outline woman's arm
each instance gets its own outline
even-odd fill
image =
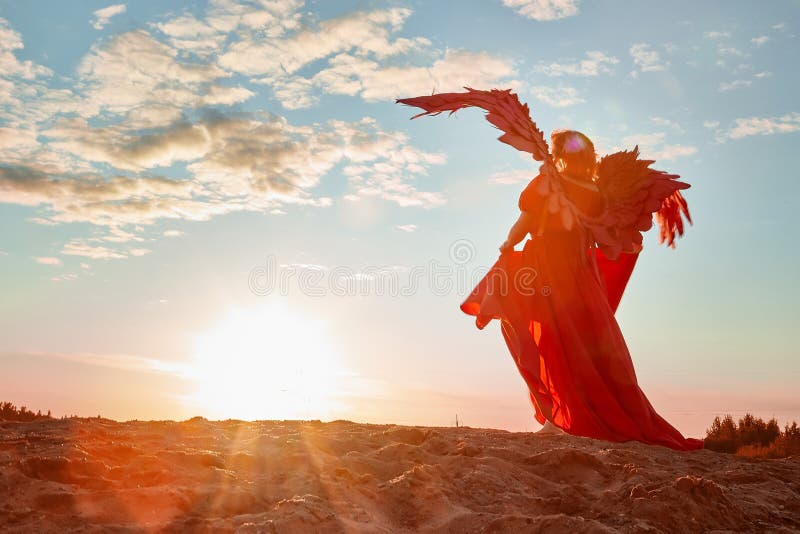
[[[533,214],[527,211],[522,211],[520,215],[509,231],[506,241],[501,245],[499,249],[501,253],[511,250],[520,242],[525,238],[527,234],[535,231],[535,222]]]

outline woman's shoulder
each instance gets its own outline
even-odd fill
[[[526,211],[531,212],[540,210],[547,195],[547,188],[544,182],[547,179],[540,174],[533,178],[521,193],[519,198],[518,205],[520,211]]]

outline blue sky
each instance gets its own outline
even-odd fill
[[[469,287],[431,288],[428,281],[404,295],[379,294],[368,287],[373,267],[407,282],[416,268],[434,263],[471,278],[491,263],[516,213],[516,197],[536,170],[532,162],[495,140],[497,134],[475,110],[409,122],[413,110],[393,104],[395,98],[471,87],[513,87],[544,131],[566,127],[584,131],[603,153],[639,145],[644,155],[693,184],[687,195],[695,222],[675,251],[661,248],[651,234],[618,315],[643,387],[658,410],[684,431],[698,435],[716,413],[752,411],[784,420],[800,417],[794,389],[800,374],[796,337],[798,286],[796,153],[798,146],[797,2],[687,2],[580,2],[576,0],[493,0],[460,2],[455,10],[440,2],[215,2],[0,2],[0,292],[0,391],[14,400],[60,413],[100,413],[121,418],[185,417],[198,413],[242,417],[295,416],[448,425],[457,413],[468,424],[518,430],[536,427],[521,383],[495,325],[480,333],[457,308]],[[223,371],[209,360],[225,362],[231,379],[258,390],[252,375],[275,376],[261,385],[299,396],[302,411],[274,409],[287,398],[250,393],[220,407],[219,397],[232,397],[232,389],[214,389],[212,377]],[[285,276],[295,269],[286,291],[254,292],[253,275],[272,265]],[[238,358],[222,347],[212,354],[200,347],[210,336],[220,344],[247,338]],[[330,280],[350,279],[359,295],[336,295]],[[451,257],[454,244],[468,244],[470,258],[463,264]],[[308,291],[308,272],[319,273],[322,295]],[[324,397],[305,391],[312,382]]]

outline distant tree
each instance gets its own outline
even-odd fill
[[[797,423],[793,422],[791,427],[788,426],[788,424],[785,426],[784,435],[789,438],[800,440],[800,427],[798,427]]]
[[[767,423],[760,418],[756,418],[751,414],[747,413],[743,418],[739,420],[738,431],[738,436],[739,446],[754,445],[766,446],[773,442],[781,434],[777,422],[774,418]]]
[[[41,410],[34,412],[25,406],[18,407],[11,402],[5,401],[0,402],[0,420],[14,421],[27,422],[39,419],[51,419],[50,411],[47,412],[47,416],[42,414]]]
[[[712,423],[711,428],[707,430],[707,435],[705,441],[705,448],[716,451],[721,452],[735,453],[738,446],[737,433],[737,428],[732,416],[726,415],[722,420],[718,415]]]
[[[12,417],[17,415],[17,408],[13,403],[9,402],[2,402],[0,405],[0,418],[7,419],[11,419]]]
[[[732,416],[728,415],[721,419],[717,415],[708,430],[705,442],[705,448],[720,452],[734,453],[741,456],[760,458],[781,458],[800,454],[800,429],[794,421],[791,427],[787,424],[782,433],[777,421],[774,417],[767,422],[748,413],[735,424]]]
[[[780,428],[776,419],[773,417],[767,424],[766,432],[767,436],[767,443],[770,443],[779,437],[781,434]]]

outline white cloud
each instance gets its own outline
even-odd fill
[[[0,127],[0,161],[3,165],[8,167],[29,165],[34,162],[37,167],[53,172],[65,172],[70,168],[77,171],[86,171],[88,166],[84,163],[76,162],[74,158],[53,149],[39,139],[39,132],[35,124],[24,123],[17,126]],[[2,113],[2,106],[0,106],[0,116]],[[9,121],[12,125],[14,121]]]
[[[651,117],[650,120],[653,123],[660,126],[669,127],[678,132],[683,132],[683,129],[680,124],[670,119],[664,117],[660,117],[656,116],[657,117]]]
[[[124,243],[132,241],[143,241],[143,238],[139,237],[133,233],[126,231],[119,227],[115,226],[111,226],[108,230],[109,233],[101,238],[104,241],[116,243]]]
[[[668,63],[662,61],[660,54],[649,45],[645,43],[639,43],[631,46],[629,52],[638,70],[642,72],[651,72],[662,71],[667,68]]]
[[[757,46],[761,46],[769,41],[771,39],[767,36],[760,36],[751,39],[751,43],[755,44]]]
[[[725,133],[725,137],[732,139],[738,139],[751,136],[760,135],[770,135],[784,133],[790,133],[800,131],[800,113],[794,112],[778,117],[758,117],[740,118],[735,120],[729,130]]]
[[[357,95],[368,101],[390,100],[398,97],[460,90],[465,86],[481,87],[506,86],[513,86],[516,82],[508,81],[515,72],[511,62],[487,53],[478,53],[461,50],[448,50],[443,56],[428,67],[397,66],[385,66],[379,62],[364,58],[343,54],[331,59],[329,67],[322,70],[313,77],[313,83],[325,92],[333,94]]]
[[[707,31],[703,33],[705,38],[714,40],[719,39],[726,39],[731,36],[730,32],[724,31]]]
[[[183,232],[179,230],[167,230],[163,232],[163,236],[166,237],[179,237],[185,235],[185,232]]]
[[[153,24],[153,26],[169,37],[170,43],[175,48],[203,56],[209,55],[219,50],[222,46],[226,38],[226,33],[221,31],[204,21],[199,20],[190,14],[185,14],[162,23]]]
[[[122,242],[138,239],[130,232],[121,230],[123,225],[149,224],[159,219],[206,220],[216,215],[243,210],[268,211],[286,204],[330,205],[331,199],[315,195],[313,190],[333,167],[341,163],[346,165],[355,194],[380,196],[399,205],[430,207],[444,203],[440,193],[422,191],[414,182],[415,177],[425,174],[428,167],[444,162],[443,156],[415,149],[401,133],[382,131],[372,118],[354,122],[332,121],[323,125],[296,127],[281,117],[265,115],[225,115],[217,114],[193,123],[179,122],[161,129],[140,134],[113,127],[92,128],[84,119],[62,120],[46,133],[60,149],[76,157],[141,172],[154,166],[186,162],[189,178],[171,179],[154,176],[100,176],[95,173],[53,174],[36,167],[17,166],[0,168],[0,201],[31,206],[44,206],[52,212],[47,219],[54,222],[83,221],[112,228],[105,241]]]
[[[257,83],[271,84],[275,98],[279,100],[284,108],[292,110],[310,107],[318,103],[319,98],[313,93],[314,89],[314,83],[310,80],[298,76],[273,80],[268,79],[264,81],[259,80]]]
[[[347,177],[351,188],[351,198],[364,197],[378,197],[404,207],[411,206],[430,208],[442,205],[446,202],[444,197],[440,192],[421,191],[407,178],[411,175],[425,175],[427,166],[445,163],[445,158],[442,154],[427,153],[406,145],[406,138],[404,134],[396,133],[382,133],[367,137],[360,135],[353,126],[346,123],[338,123],[337,134],[347,140],[346,149],[350,152],[349,163],[342,170]],[[377,159],[380,154],[388,155],[383,159]]]
[[[15,92],[15,85],[13,81],[6,79],[0,78],[0,103],[5,104],[17,104],[18,102],[14,94]],[[15,57],[12,59],[16,59]]]
[[[21,36],[0,19],[0,174],[0,202],[36,207],[39,213],[29,221],[43,226],[79,221],[103,227],[92,239],[74,239],[63,245],[62,254],[97,259],[124,258],[146,253],[147,249],[122,246],[142,240],[148,225],[165,220],[206,220],[225,213],[248,210],[281,214],[289,203],[323,207],[333,203],[317,189],[324,177],[335,168],[342,168],[349,182],[348,198],[376,197],[403,206],[434,207],[445,203],[443,195],[424,183],[429,168],[445,161],[443,156],[414,148],[402,133],[382,130],[373,119],[294,125],[281,116],[225,110],[254,98],[253,85],[237,85],[240,74],[259,77],[251,82],[268,84],[276,98],[291,110],[317,104],[323,93],[354,95],[370,102],[438,91],[460,90],[461,86],[515,86],[516,69],[512,60],[486,53],[453,49],[438,52],[426,38],[398,35],[412,11],[400,8],[354,13],[316,22],[300,0],[278,0],[241,3],[230,0],[211,0],[206,13],[177,15],[95,42],[78,64],[75,75],[52,87],[39,78],[53,74],[47,68],[15,58],[22,45]],[[94,23],[100,28],[126,9],[123,3],[96,11]],[[587,62],[575,68],[585,76],[609,62],[589,54]]]
[[[46,218],[38,217],[33,217],[26,220],[38,225],[45,226],[55,226],[59,224],[59,223]]]
[[[88,222],[112,227],[128,223],[148,222],[160,217],[189,218],[188,214],[177,211],[191,201],[192,185],[187,182],[154,177],[129,178],[120,176],[107,178],[87,174],[64,176],[55,176],[31,167],[0,168],[0,202],[31,206],[45,205],[53,212],[49,219],[55,222]]]
[[[301,16],[298,12],[305,4],[304,0],[264,0],[248,3],[240,2],[236,0],[213,0],[210,4],[210,8],[206,21],[211,27],[220,32],[258,32],[267,37],[274,38],[282,34],[288,29],[298,28]]]
[[[693,146],[681,145],[669,145],[665,144],[659,149],[651,153],[653,158],[659,160],[673,160],[679,157],[683,157],[695,154],[697,153],[697,148]]]
[[[246,101],[256,94],[245,87],[230,87],[213,84],[204,89],[198,101],[198,105],[203,106],[224,105],[228,106]]]
[[[745,80],[739,79],[728,82],[724,82],[720,83],[718,88],[720,92],[729,91],[746,87],[750,87],[752,84],[752,80]]]
[[[717,48],[720,55],[725,55],[739,57],[744,57],[747,55],[740,50],[734,47],[730,46],[721,46]]]
[[[434,194],[419,192],[409,179],[415,175],[424,174],[427,166],[444,162],[441,156],[420,151],[408,145],[405,135],[380,130],[373,119],[363,119],[357,122],[331,121],[328,127],[317,131],[291,127],[284,119],[265,121],[232,120],[221,123],[211,133],[213,142],[210,150],[203,160],[189,167],[200,182],[215,190],[225,191],[231,194],[244,186],[255,194],[274,198],[287,203],[309,200],[307,190],[317,186],[322,176],[340,162],[348,164],[347,168],[361,167],[367,164],[365,172],[355,173],[373,186],[372,191],[380,191],[382,196],[401,205],[417,205],[418,201]],[[329,199],[318,199],[326,206],[330,203]]]
[[[123,120],[124,127],[131,130],[148,129],[152,129],[164,127],[179,121],[184,117],[181,108],[169,104],[153,103],[147,103],[132,108],[127,111]]]
[[[642,134],[628,136],[622,139],[622,145],[626,150],[638,144],[641,153],[644,158],[658,160],[670,160],[695,154],[697,151],[697,147],[678,144],[667,144],[665,133],[657,132],[658,133]]]
[[[144,30],[136,30],[116,36],[102,45],[95,45],[79,65],[78,71],[87,100],[75,110],[86,116],[92,116],[104,110],[117,114],[125,114],[138,106],[167,104],[172,107],[194,107],[208,104],[220,99],[224,102],[239,102],[247,97],[246,89],[213,87],[213,82],[230,75],[214,64],[180,60],[176,51],[155,39]]]
[[[19,33],[12,29],[6,19],[0,18],[0,76],[7,77],[19,77],[26,80],[31,80],[40,76],[48,76],[52,74],[51,70],[47,68],[36,64],[31,61],[19,61],[16,56],[15,52],[24,48],[23,42]],[[13,83],[12,86],[3,86],[3,93],[7,94],[3,99],[10,99],[10,93],[13,89]]]
[[[618,64],[620,60],[601,51],[594,50],[586,52],[586,59],[576,61],[571,59],[560,62],[555,62],[548,64],[541,63],[534,69],[549,76],[561,76],[565,75],[584,76],[596,76],[613,72],[612,66]]]
[[[42,265],[56,266],[60,266],[64,263],[59,258],[53,257],[35,257],[34,260],[38,263]]]
[[[66,274],[63,274],[55,276],[50,278],[50,280],[56,282],[69,281],[77,279],[79,277],[75,274],[70,273]]]
[[[352,13],[320,22],[316,27],[305,28],[288,37],[283,36],[279,39],[265,39],[256,35],[248,36],[232,45],[219,59],[220,65],[229,70],[252,76],[263,75],[280,76],[294,73],[308,64],[332,55],[353,50],[359,55],[371,54],[380,59],[408,52],[418,47],[430,44],[426,39],[418,38],[414,39],[398,38],[391,40],[390,35],[400,29],[412,11],[403,7],[384,10]]]
[[[719,121],[703,121],[703,126],[708,129],[716,129],[720,125]]]
[[[396,228],[404,232],[410,233],[415,231],[418,229],[417,225],[413,224],[406,224],[404,225],[397,225]]]
[[[33,128],[13,127],[0,127],[0,150],[6,151],[36,146],[37,140],[36,141],[37,133]]]
[[[64,245],[61,253],[65,255],[70,255],[84,257],[92,259],[121,259],[127,256],[122,252],[99,246],[93,246],[77,241],[71,241]]]
[[[579,96],[578,92],[575,88],[563,86],[558,87],[534,86],[531,89],[532,94],[539,100],[551,106],[558,108],[570,106],[585,102],[585,100]]]
[[[197,19],[194,15],[187,13],[180,16],[161,23],[152,24],[162,32],[170,37],[179,39],[197,37],[208,37],[220,33],[218,30],[205,22]]]
[[[220,58],[220,64],[231,71],[252,76],[251,82],[270,86],[275,97],[286,109],[298,109],[317,105],[321,93],[357,96],[369,101],[386,100],[411,94],[423,94],[461,89],[465,85],[482,86],[515,86],[515,69],[511,60],[485,53],[454,49],[447,50],[443,53],[431,49],[428,39],[394,37],[411,14],[409,9],[395,8],[384,10],[351,13],[332,19],[286,28],[272,36],[245,32]],[[301,75],[297,72],[315,62],[321,63],[314,73]],[[421,52],[414,57],[409,57],[412,52]],[[434,60],[420,62],[420,57]]]
[[[753,76],[760,79],[765,78],[772,76],[772,72],[768,71],[762,71],[755,74]]]
[[[94,18],[92,22],[92,25],[95,29],[100,30],[109,22],[112,17],[126,12],[126,4],[116,4],[94,11]]]
[[[51,353],[29,352],[30,355],[48,358],[56,358],[88,365],[106,367],[128,371],[135,371],[159,373],[174,373],[185,372],[181,365],[151,358],[122,354],[65,353]]]
[[[530,169],[516,169],[514,170],[497,172],[491,175],[488,180],[489,184],[506,185],[512,185],[530,182],[536,175],[534,170]]]
[[[579,10],[579,0],[503,0],[503,4],[507,7],[514,9],[518,14],[531,19],[539,21],[546,21],[562,19],[572,16],[577,15]]]
[[[188,161],[200,158],[210,149],[211,133],[206,125],[188,123],[180,121],[154,133],[139,136],[134,132],[128,132],[118,127],[92,128],[85,119],[77,118],[59,120],[44,134],[52,139],[50,145],[83,159],[95,162],[107,163],[119,169],[138,171],[153,167],[168,166],[177,161]]]

